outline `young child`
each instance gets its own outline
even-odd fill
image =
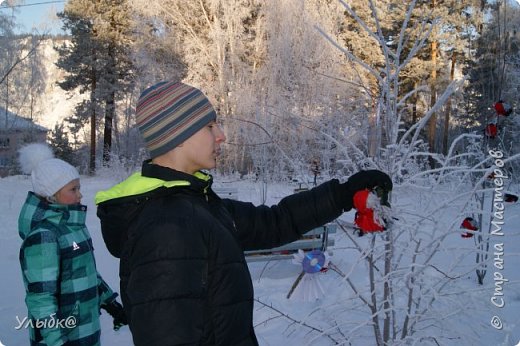
[[[81,199],[79,173],[74,167],[64,161],[54,158],[51,149],[44,144],[34,143],[21,148],[19,160],[23,171],[31,174],[33,191],[29,192],[19,216],[19,234],[23,241],[20,250],[20,261],[26,293],[30,334],[30,345],[86,345],[100,345],[100,325],[99,320],[100,308],[104,308],[114,319],[114,330],[127,323],[122,306],[116,300],[116,295],[97,272],[91,238],[85,223],[87,206],[81,205]]]

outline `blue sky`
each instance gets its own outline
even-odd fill
[[[61,26],[60,22],[56,20],[56,13],[62,11],[66,1],[62,0],[0,0],[0,11],[14,16],[16,22],[19,26],[16,32],[31,32],[34,27],[39,33],[51,33],[55,34],[61,32]],[[17,5],[12,9],[6,7],[6,3],[14,3]]]
[[[61,32],[61,23],[55,19],[55,13],[62,11],[66,0],[0,0],[0,11],[9,13],[15,15],[16,21],[20,26],[17,31],[21,33],[26,32],[30,32],[34,28],[40,33],[51,33],[56,34]],[[14,11],[10,8],[6,7],[6,3],[15,3],[16,5]],[[516,0],[516,1],[520,4],[520,0]]]

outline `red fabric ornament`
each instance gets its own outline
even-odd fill
[[[509,116],[512,112],[512,107],[508,104],[504,102],[501,100],[493,104],[495,110],[498,115]]]
[[[487,137],[493,139],[497,136],[498,130],[497,125],[493,123],[491,123],[487,125],[484,132]]]
[[[468,218],[465,218],[461,225],[462,228],[474,231],[478,230],[478,228],[474,219],[470,217],[466,217]]]
[[[473,218],[469,217],[466,217],[463,221],[461,225],[461,229],[469,230],[461,234],[461,237],[465,238],[469,238],[473,237],[475,231],[479,230],[478,229],[476,222]]]
[[[355,193],[353,199],[353,207],[357,210],[354,222],[360,229],[364,233],[380,232],[385,230],[385,226],[380,224],[377,220],[372,207],[371,209],[371,204],[375,201],[379,202],[379,198],[373,193],[370,190],[366,189],[365,190],[361,190]]]

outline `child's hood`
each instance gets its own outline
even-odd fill
[[[28,192],[27,198],[21,210],[18,220],[18,228],[20,237],[25,240],[30,233],[45,221],[55,225],[58,225],[64,221],[71,222],[75,224],[85,224],[86,214],[87,207],[81,204],[75,205],[70,205],[50,204],[45,200],[39,197],[32,192]]]

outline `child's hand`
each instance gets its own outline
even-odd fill
[[[108,304],[103,304],[102,303],[101,308],[107,311],[113,318],[113,329],[117,331],[118,330],[123,326],[128,324],[125,312],[123,307],[120,303],[115,300]]]

